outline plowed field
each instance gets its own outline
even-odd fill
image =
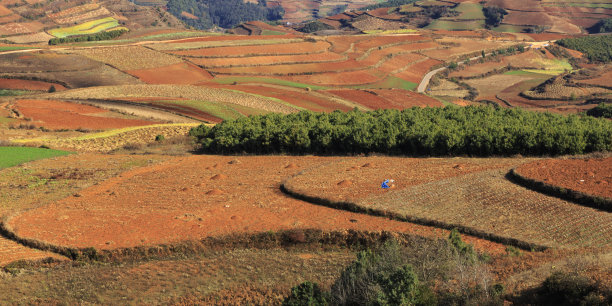
[[[181,56],[194,57],[240,57],[258,55],[289,55],[302,54],[321,53],[326,51],[330,46],[329,42],[321,41],[315,42],[303,42],[276,44],[272,44],[245,46],[235,46],[221,47],[179,51],[173,51],[172,54]]]
[[[290,79],[297,82],[314,84],[321,85],[341,86],[344,85],[357,85],[373,83],[381,80],[382,78],[374,73],[367,70],[360,70],[358,71],[331,73],[322,73],[310,76],[312,75],[291,76]]]
[[[122,128],[132,126],[142,126],[156,123],[152,121],[132,119],[113,118],[113,113],[107,111],[96,107],[60,101],[46,100],[19,100],[15,102],[15,108],[27,118],[31,118],[33,124],[45,127],[51,129],[76,129],[80,128],[97,130],[102,129]]]
[[[131,70],[125,71],[128,73],[139,78],[142,81],[148,84],[179,84],[183,85],[190,84],[194,84],[214,78],[207,72],[192,64],[183,62],[163,67],[138,70]]]
[[[452,226],[459,226],[489,234],[543,246],[566,248],[611,246],[612,238],[608,233],[612,227],[612,214],[582,206],[526,189],[507,180],[505,176],[509,169],[528,161],[527,159],[407,159],[373,158],[367,163],[364,159],[351,158],[303,172],[287,181],[284,186],[292,192],[335,202],[348,202],[364,209],[442,223]],[[385,190],[380,187],[384,179],[394,179],[397,187]]]
[[[78,247],[91,246],[102,249],[151,245],[239,233],[248,233],[294,229],[318,228],[326,230],[354,229],[378,231],[382,230],[412,233],[430,237],[444,237],[448,235],[448,231],[323,207],[290,198],[280,192],[279,187],[281,180],[302,170],[337,160],[337,158],[272,156],[268,157],[192,156],[177,158],[158,165],[136,169],[79,192],[79,197],[72,196],[44,207],[28,211],[7,222],[20,236],[37,239],[54,244]],[[470,237],[464,238],[478,249],[486,248],[490,253],[503,253],[503,246]]]
[[[261,65],[273,65],[293,63],[293,64],[304,63],[325,62],[340,61],[346,58],[345,57],[335,53],[326,52],[322,53],[318,53],[297,55],[256,56],[233,58],[191,58],[190,61],[205,68],[220,67],[258,66]]]
[[[520,175],[549,184],[594,195],[612,198],[612,157],[607,158],[577,159],[554,159],[537,161],[520,166],[516,170]]]
[[[52,86],[54,86],[56,90],[60,91],[66,89],[65,87],[59,84],[51,83],[47,82],[30,80],[12,79],[4,79],[0,78],[0,89],[11,89],[26,90],[43,91],[47,91]]]

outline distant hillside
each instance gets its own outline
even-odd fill
[[[319,19],[319,22],[337,30],[355,30],[363,32],[423,28],[438,30],[446,30],[457,31],[466,30],[489,29],[500,32],[553,33],[576,34],[591,32],[606,32],[612,16],[612,3],[599,0],[570,1],[566,0],[418,0],[389,0],[364,7],[358,10],[348,11]]]
[[[104,31],[127,30],[139,30],[151,28],[184,28],[180,21],[160,7],[139,5],[126,0],[89,1],[77,0],[53,1],[49,0],[35,1],[0,0],[0,40],[11,43],[44,43],[53,38],[61,38],[96,34]],[[146,3],[165,5],[165,2],[150,2]]]
[[[284,13],[284,9],[280,6],[276,5],[268,6],[265,0],[260,0],[256,2],[246,2],[242,0],[169,0],[167,4],[168,11],[182,20],[188,25],[200,29],[207,29],[213,26],[219,26],[225,28],[230,28],[244,22],[261,20],[268,21],[273,21],[281,19]]]

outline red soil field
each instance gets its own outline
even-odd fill
[[[370,84],[381,80],[381,77],[376,75],[368,70],[358,70],[358,71],[331,73],[322,73],[314,75],[308,75],[292,76],[288,78],[292,80],[301,83],[307,83],[321,85],[331,85],[331,86]]]
[[[207,87],[212,87],[236,90],[279,99],[293,105],[313,111],[322,112],[330,112],[334,110],[348,111],[352,109],[352,108],[346,105],[334,102],[328,99],[326,99],[315,93],[310,93],[302,89],[280,88],[276,86],[252,85],[232,85],[206,84]]]
[[[9,9],[2,5],[0,5],[0,16],[4,16],[9,15],[14,13]]]
[[[588,194],[610,198],[612,199],[612,157],[606,158],[574,159],[553,159],[537,161],[519,166],[516,170],[520,175],[533,179],[564,188],[579,191]]]
[[[238,35],[224,35],[218,36],[213,36],[199,37],[182,39],[172,42],[175,43],[200,42],[209,41],[224,41],[247,40],[269,40],[271,36],[260,36]],[[293,38],[297,36],[281,36],[284,38]]]
[[[47,82],[30,80],[12,79],[6,79],[0,78],[0,88],[3,89],[27,90],[42,91],[47,91],[51,86],[55,87],[57,91],[61,91],[66,89],[65,87],[59,84],[51,83]]]
[[[352,36],[330,36],[325,39],[332,44],[332,52],[342,53],[347,51],[350,49],[351,45],[357,42],[368,39],[370,38],[367,36],[350,35]]]
[[[535,12],[513,11],[508,11],[508,15],[504,17],[502,22],[505,24],[516,25],[540,25],[544,26],[549,25],[553,25],[554,21],[549,15],[543,12]]]
[[[305,74],[327,72],[338,72],[352,70],[364,69],[362,64],[353,60],[345,60],[347,61],[335,62],[300,64],[273,65],[271,66],[244,67],[228,68],[216,68],[212,69],[215,73],[224,74],[255,75],[280,75]]]
[[[0,18],[0,24],[9,23],[14,22],[22,18],[22,17],[16,14],[11,14],[13,15],[9,15],[1,17]]]
[[[443,105],[441,102],[435,99],[412,91],[400,89],[379,89],[371,91],[391,102],[392,104],[398,106],[394,108],[401,109],[410,108],[415,106],[424,107],[442,107]]]
[[[338,53],[324,52],[325,53],[320,53],[297,55],[287,55],[265,56],[239,57],[241,58],[196,58],[190,59],[190,61],[205,68],[212,67],[246,66],[261,65],[269,65],[287,63],[298,63],[321,62],[327,62],[344,60],[346,58]]]
[[[576,82],[581,83],[595,85],[601,86],[612,87],[612,70],[609,71],[595,78],[584,80],[580,80]]]
[[[355,52],[363,52],[369,49],[391,44],[408,43],[422,40],[426,39],[420,35],[394,35],[392,36],[370,36],[368,39],[357,42],[354,47]]]
[[[443,62],[438,60],[432,59],[427,59],[427,60],[416,63],[412,65],[407,69],[402,72],[395,74],[395,76],[403,79],[407,81],[415,83],[419,83],[425,74],[430,71],[433,66],[443,63]]]
[[[469,37],[482,37],[483,33],[482,32],[474,31],[457,31],[439,30],[435,30],[434,33],[437,34],[445,36]]]
[[[388,74],[394,71],[403,69],[404,67],[416,64],[416,62],[421,61],[425,59],[425,57],[419,54],[415,53],[410,53],[408,54],[401,54],[393,57],[392,59],[386,60],[383,64],[378,67],[378,70]]]
[[[210,48],[176,51],[170,53],[181,56],[202,57],[226,57],[228,56],[241,57],[249,55],[282,55],[301,54],[320,53],[324,52],[329,48],[330,44],[322,41],[317,41],[316,43],[306,42],[280,44],[268,45],[238,46],[234,47],[234,46]]]
[[[52,129],[73,129],[82,128],[95,130],[147,125],[153,124],[158,122],[142,120],[116,118],[108,117],[108,111],[96,107],[60,101],[46,100],[19,100],[15,102],[15,108],[27,118],[32,118],[32,123],[36,125]]]
[[[168,66],[148,69],[136,70],[129,70],[125,72],[135,76],[141,80],[148,84],[193,84],[214,78],[208,72],[192,64],[183,62]]]
[[[368,56],[364,59],[359,61],[366,65],[371,66],[376,64],[385,57],[389,55],[395,55],[403,53],[412,52],[439,47],[440,46],[433,42],[426,42],[420,43],[407,44],[371,51]]]
[[[13,23],[0,25],[0,35],[8,35],[21,34],[37,32],[43,28],[43,24],[39,22],[30,22],[26,23]]]
[[[378,109],[391,109],[396,108],[391,102],[379,96],[371,91],[361,90],[348,89],[344,90],[328,90],[327,92],[331,93],[344,99],[349,100],[362,105],[369,108],[373,110]]]
[[[57,245],[73,247],[94,247],[100,249],[110,249],[161,244],[235,234],[298,229],[346,230],[387,231],[411,233],[423,236],[446,238],[449,231],[324,207],[293,199],[280,192],[279,185],[282,180],[305,169],[328,163],[339,158],[270,156],[239,157],[223,156],[191,156],[176,158],[160,164],[136,169],[81,191],[78,197],[71,196],[50,205],[25,212],[8,221],[7,225],[22,237],[34,239]],[[504,254],[504,246],[465,235],[464,239],[478,250],[485,250],[492,254]],[[338,186],[339,191],[353,188]],[[363,158],[363,164],[370,160]]]

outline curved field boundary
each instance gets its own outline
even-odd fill
[[[264,249],[277,248],[285,248],[293,246],[314,246],[331,245],[354,248],[372,247],[383,243],[388,240],[393,239],[401,244],[408,244],[433,239],[411,234],[384,231],[378,232],[353,230],[337,231],[325,231],[317,229],[300,229],[294,230],[272,231],[250,234],[238,234],[215,237],[209,237],[199,240],[191,240],[170,244],[163,244],[151,246],[143,246],[105,250],[99,250],[92,247],[88,248],[75,248],[60,246],[33,239],[19,237],[8,224],[10,217],[0,221],[0,235],[27,247],[43,251],[51,252],[62,255],[73,260],[89,260],[101,262],[117,262],[132,259],[162,258],[177,255],[196,254],[208,250],[248,248]]]
[[[546,246],[519,240],[514,238],[506,237],[493,234],[456,224],[452,224],[429,219],[403,215],[385,210],[380,210],[367,208],[351,202],[333,201],[321,197],[303,194],[298,192],[287,186],[287,180],[281,184],[280,188],[282,192],[296,199],[308,202],[313,204],[320,205],[332,208],[344,210],[376,216],[386,217],[395,220],[413,223],[421,225],[430,226],[451,230],[456,228],[459,232],[495,242],[518,247],[525,250],[543,251],[550,248]]]
[[[513,182],[526,188],[565,200],[570,201],[585,206],[598,209],[609,212],[612,212],[612,199],[605,197],[594,196],[586,193],[549,184],[545,182],[530,178],[522,175],[513,167],[508,174],[508,178]]]

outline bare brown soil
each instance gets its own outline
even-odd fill
[[[65,90],[66,88],[59,84],[51,83],[47,82],[30,80],[12,79],[8,79],[0,78],[0,88],[7,89],[27,90],[42,91],[47,91],[51,86],[55,87],[57,91]]]
[[[75,129],[80,128],[97,130],[104,129],[119,128],[133,126],[151,125],[157,122],[145,120],[113,118],[112,113],[96,107],[60,101],[48,100],[19,100],[15,102],[15,108],[27,118],[31,118],[32,123],[51,129]]]
[[[247,55],[285,55],[324,52],[329,47],[329,43],[322,41],[318,41],[316,42],[304,42],[286,43],[271,45],[235,46],[220,47],[178,51],[171,52],[173,54],[181,56],[200,57],[228,57],[230,56],[239,57]]]
[[[320,199],[329,205],[373,211],[379,214],[389,214],[409,220],[422,220],[419,222],[433,222],[450,227],[460,227],[467,231],[475,231],[485,235],[496,235],[501,242],[513,239],[524,247],[580,248],[585,247],[609,247],[612,243],[612,237],[607,234],[612,223],[612,216],[607,212],[583,206],[554,197],[547,196],[512,183],[505,176],[510,169],[529,161],[529,159],[399,159],[373,159],[372,166],[363,168],[362,160],[349,158],[302,172],[284,183],[285,188],[293,194]],[[396,188],[382,189],[380,184],[386,179],[394,179]],[[352,185],[341,188],[336,184],[343,180],[352,180]]]
[[[7,223],[18,235],[59,245],[108,249],[167,243],[240,233],[315,228],[326,230],[353,229],[375,231],[382,230],[411,233],[429,237],[445,237],[449,233],[444,230],[322,207],[290,198],[280,192],[279,185],[283,179],[304,169],[322,165],[339,158],[305,157],[283,157],[279,156],[255,157],[192,156],[177,158],[162,164],[136,169],[79,192],[77,196],[72,196],[47,206],[25,212]],[[466,237],[478,249],[494,253],[503,252],[502,246],[484,240]],[[225,174],[225,179],[210,180],[216,175]],[[215,189],[223,191],[206,194]],[[286,167],[293,163],[299,167]]]
[[[214,78],[208,72],[192,64],[184,62],[173,64],[173,65],[162,67],[138,70],[127,70],[126,72],[137,77],[144,82],[148,84],[184,84],[182,85],[194,84]]]
[[[525,164],[515,169],[521,175],[533,179],[564,188],[574,190],[593,195],[612,198],[612,157],[606,158],[574,159],[553,159],[537,161],[532,163]]]

